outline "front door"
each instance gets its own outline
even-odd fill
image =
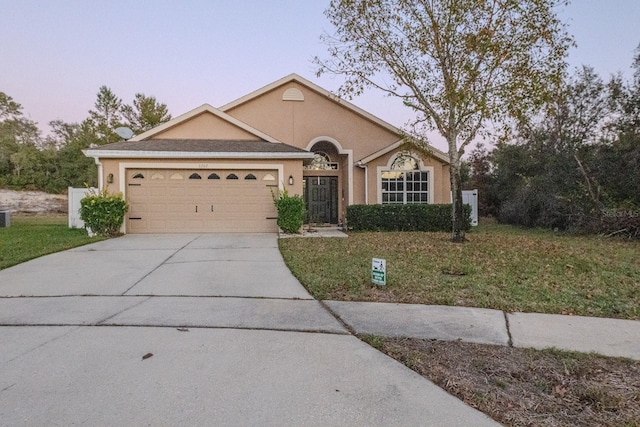
[[[325,223],[338,224],[338,177],[334,176],[305,176],[304,196],[308,214],[308,221],[311,223]]]

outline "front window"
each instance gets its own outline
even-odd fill
[[[390,170],[383,171],[381,175],[382,193],[382,204],[407,204],[428,203],[429,199],[429,173],[420,170],[416,159],[408,155],[399,155],[392,164]]]

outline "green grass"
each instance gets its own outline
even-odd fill
[[[67,217],[58,215],[52,216],[12,216],[10,226],[6,228],[0,228],[0,270],[37,257],[98,241],[103,239],[98,237],[90,238],[83,229],[69,229],[67,223]]]
[[[316,298],[323,299],[434,304],[479,307],[512,311],[567,314],[630,319],[640,319],[640,242],[589,236],[574,236],[558,234],[543,230],[527,230],[501,225],[491,224],[479,227],[467,234],[468,242],[464,244],[450,243],[448,233],[351,233],[348,239],[280,239],[279,245],[285,261],[294,274]],[[370,272],[372,257],[387,259],[387,287],[371,285]]]

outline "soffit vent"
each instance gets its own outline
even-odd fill
[[[296,88],[290,88],[286,90],[285,90],[283,94],[282,99],[284,101],[304,101],[304,96],[302,92],[298,89]]]

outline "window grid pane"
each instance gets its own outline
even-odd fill
[[[428,203],[429,198],[429,194],[428,190],[429,186],[429,176],[428,172],[418,171],[406,171],[392,174],[383,173],[381,181],[382,199],[382,204],[403,204]]]

